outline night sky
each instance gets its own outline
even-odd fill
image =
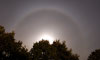
[[[20,40],[24,42],[22,43],[29,49],[31,48],[34,42],[39,41],[41,36],[44,34],[46,34],[53,37],[54,40],[59,39],[62,41],[66,40],[66,44],[68,48],[72,48],[74,54],[75,53],[76,53],[80,55],[80,60],[86,60],[90,53],[96,49],[99,49],[100,47],[100,1],[98,0],[0,0],[0,25],[4,26],[7,32],[12,32],[10,31],[14,30],[16,34],[15,36],[16,40]]]

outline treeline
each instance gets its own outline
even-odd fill
[[[9,32],[5,32],[5,28],[2,26],[0,26],[0,60],[79,60],[79,55],[75,54],[72,53],[72,49],[68,49],[68,47],[66,47],[65,41],[61,42],[58,40],[54,41],[53,44],[50,44],[48,40],[42,40],[33,44],[33,46],[30,50],[29,52],[28,49],[26,47],[22,46],[22,42],[20,41],[16,41],[16,39],[14,37],[15,33],[13,32],[7,33]],[[87,60],[100,60],[100,49],[98,49],[91,53]]]

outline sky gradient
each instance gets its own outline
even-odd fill
[[[96,49],[100,48],[100,3],[99,5],[100,1],[98,0],[93,0],[95,1],[89,0],[69,0],[0,0],[0,25],[2,25],[5,27],[6,31],[10,32],[10,31],[14,30],[16,34],[15,37],[18,41],[19,40],[23,41],[24,45],[26,45],[29,50],[32,46],[34,41],[35,42],[38,41],[42,34],[46,34],[50,35],[55,39],[60,39],[61,41],[66,40],[66,46],[67,44],[68,48],[72,48],[73,52],[79,54],[80,56],[80,60],[86,60],[90,53]]]

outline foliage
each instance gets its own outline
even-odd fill
[[[88,60],[100,60],[100,49],[96,49],[98,50],[93,51],[88,58]]]
[[[54,46],[56,48],[57,60],[79,60],[78,57],[80,57],[76,54],[72,54],[72,49],[68,50],[68,48],[67,48],[64,40],[61,44],[59,40],[57,40],[53,42],[52,46]]]
[[[78,57],[80,57],[76,54],[72,54],[72,50],[68,50],[68,49],[65,44],[65,42],[61,43],[60,44],[59,40],[53,42],[53,44],[48,44],[50,43],[46,40],[44,40],[34,43],[33,47],[30,51],[30,53],[32,60],[79,60]]]
[[[27,58],[28,54],[27,49],[26,48],[22,46],[22,42],[20,41],[16,42],[15,38],[14,40],[14,34],[15,36],[14,32],[8,33],[6,33],[4,27],[2,26],[0,26],[0,60],[28,60],[28,56]]]
[[[51,57],[54,53],[53,54],[50,50],[52,50],[52,48],[47,40],[41,40],[43,41],[36,42],[30,52],[30,54],[33,60],[48,60],[50,57],[51,59]],[[50,54],[52,53],[52,55]]]
[[[0,60],[79,60],[78,57],[80,57],[76,54],[72,54],[72,50],[70,49],[69,51],[68,48],[66,46],[65,42],[62,42],[62,43],[58,40],[54,41],[53,44],[50,44],[48,40],[42,40],[38,42],[34,43],[34,44],[30,51],[28,52],[27,48],[22,46],[22,42],[20,41],[16,41],[14,37],[15,33],[14,32],[10,32],[10,33],[5,32],[5,30],[3,26],[0,26]]]

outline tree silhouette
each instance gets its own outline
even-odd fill
[[[100,49],[96,49],[98,50],[93,51],[88,58],[88,60],[100,60]]]
[[[78,57],[80,57],[76,54],[72,54],[72,49],[68,50],[68,48],[67,48],[64,40],[61,44],[59,40],[57,40],[53,42],[52,46],[54,46],[56,48],[57,60],[79,60]]]
[[[16,41],[14,37],[15,33],[13,32],[7,33],[9,32],[5,32],[5,30],[3,26],[0,26],[0,60],[79,60],[78,57],[80,57],[76,54],[72,54],[72,50],[71,49],[69,50],[66,46],[65,41],[61,43],[59,40],[54,41],[53,44],[50,44],[48,40],[42,40],[38,42],[34,43],[34,44],[30,51],[28,52],[27,48],[22,46],[22,42],[20,41]]]
[[[47,60],[51,58],[51,56],[55,53],[53,53],[50,51],[52,48],[47,40],[42,40],[38,42],[36,42],[33,46],[33,47],[30,51],[30,53],[32,60]]]
[[[14,32],[8,33],[6,33],[4,27],[2,26],[0,26],[0,60],[28,60],[29,57],[27,56],[29,55],[26,48],[22,46],[22,42],[20,41],[16,42],[14,38],[15,33]]]
[[[33,47],[30,51],[30,53],[32,60],[79,60],[78,57],[80,57],[76,54],[72,54],[72,51],[71,53],[72,50],[68,50],[68,49],[65,44],[65,42],[61,43],[60,44],[59,40],[53,42],[53,44],[49,44],[49,41],[45,40],[41,40],[41,41],[34,43]]]

